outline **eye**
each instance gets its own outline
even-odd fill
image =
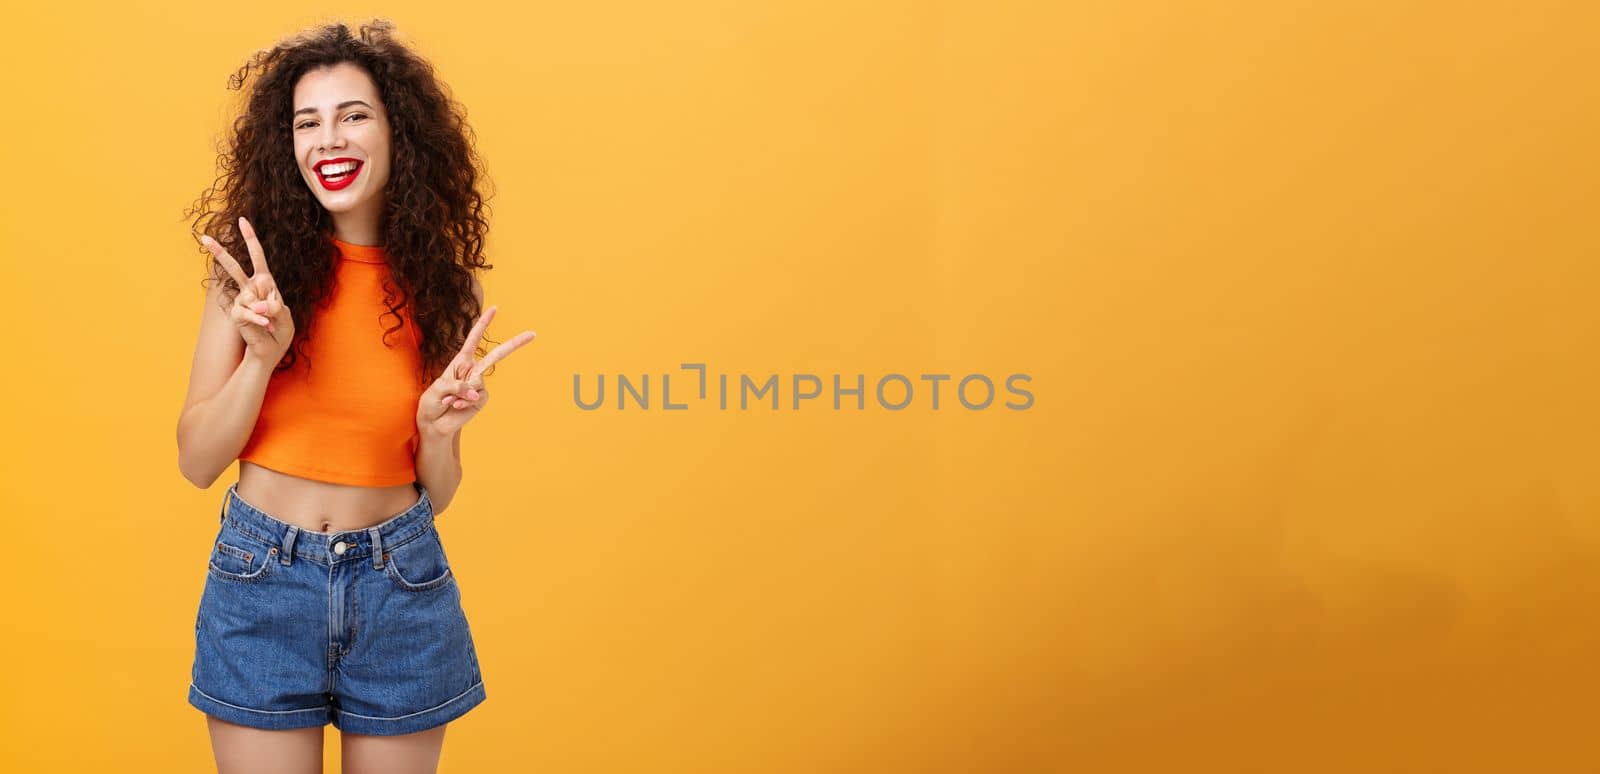
[[[297,129],[302,129],[315,124],[315,121],[309,120],[297,124],[294,128]],[[346,117],[347,119],[354,118],[360,118],[365,119],[369,117],[363,113],[353,113]]]

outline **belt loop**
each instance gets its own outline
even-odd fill
[[[376,527],[368,529],[371,542],[371,548],[373,555],[373,569],[383,569],[383,550],[380,530]]]
[[[299,527],[291,525],[285,534],[282,547],[280,551],[280,563],[286,566],[290,565],[293,552],[294,543],[299,531]]]

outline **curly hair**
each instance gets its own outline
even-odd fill
[[[298,171],[292,136],[292,98],[297,81],[308,71],[347,62],[362,67],[375,83],[391,123],[391,174],[384,191],[383,241],[392,271],[383,302],[397,323],[385,328],[384,339],[406,325],[400,311],[409,303],[421,343],[422,385],[441,372],[462,346],[482,310],[473,290],[473,270],[494,268],[484,257],[487,199],[478,191],[481,163],[464,110],[435,75],[432,65],[397,40],[390,21],[376,18],[354,33],[341,22],[303,32],[257,52],[229,78],[229,90],[239,91],[256,74],[224,147],[219,147],[217,179],[183,215],[193,220],[193,232],[212,235],[251,275],[256,271],[237,224],[241,215],[251,222],[271,265],[274,280],[295,321],[295,338],[277,370],[290,368],[305,351],[318,306],[333,288],[336,251],[331,216],[313,195]],[[230,305],[240,288],[224,267],[204,247],[210,281],[223,282]]]

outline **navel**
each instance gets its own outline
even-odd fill
[[[325,532],[330,532],[332,526],[331,522],[325,521],[322,524],[320,531]]]

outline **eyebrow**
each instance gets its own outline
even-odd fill
[[[341,110],[352,105],[361,105],[373,110],[371,105],[361,100],[349,100],[340,103],[335,107],[335,111]],[[312,107],[304,107],[294,112],[294,116],[298,116],[303,113],[316,113],[316,108]]]

